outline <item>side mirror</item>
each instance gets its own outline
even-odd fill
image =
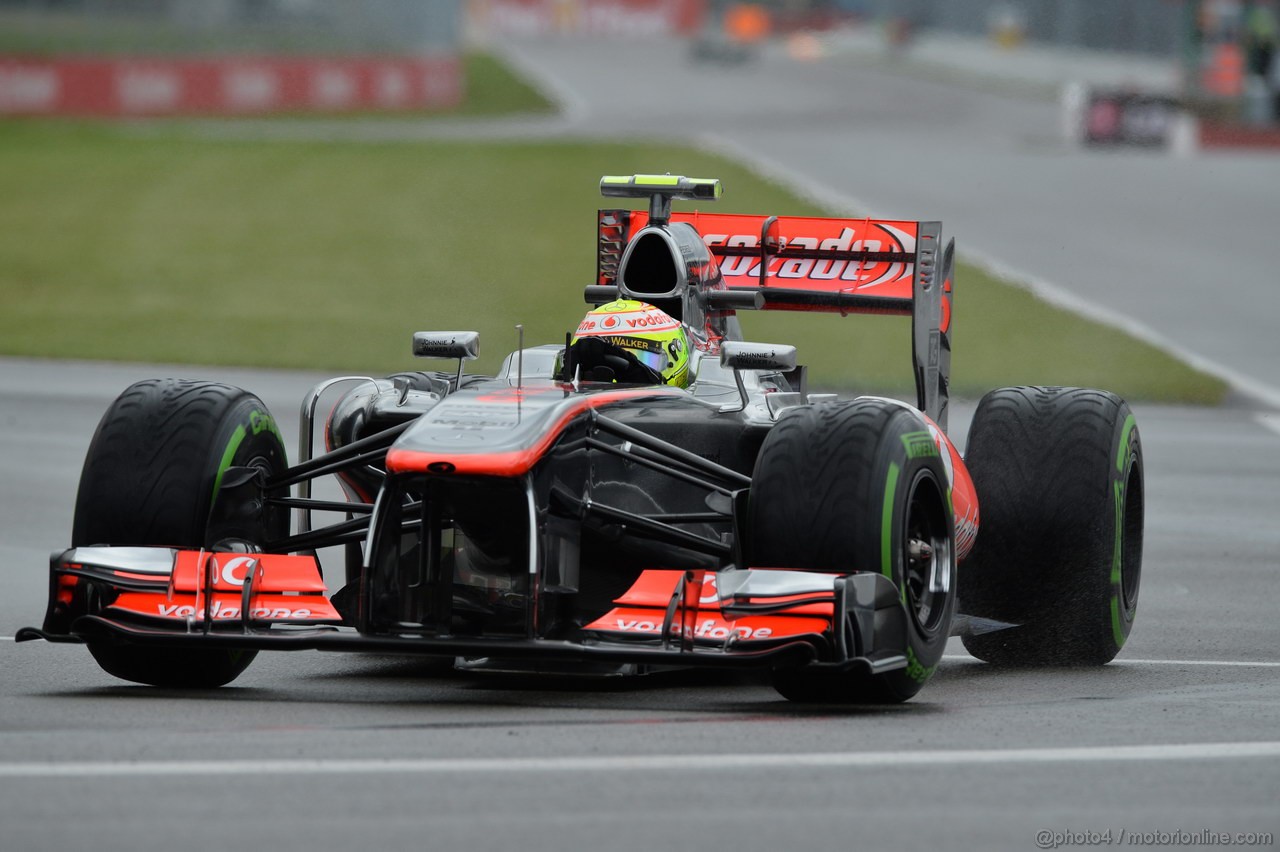
[[[726,341],[721,344],[720,365],[732,368],[740,399],[740,403],[736,408],[729,406],[721,410],[728,411],[744,411],[750,401],[740,370],[766,370],[780,372],[790,372],[796,368],[796,347],[788,345],[760,343],[737,341]]]
[[[418,357],[467,360],[472,360],[478,357],[479,341],[479,333],[474,331],[447,331],[445,332],[415,332],[413,336],[413,356]]]
[[[720,360],[722,365],[731,369],[766,370],[788,372],[796,368],[796,347],[788,345],[735,341],[724,341],[721,346]]]

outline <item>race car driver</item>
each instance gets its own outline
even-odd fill
[[[621,299],[600,306],[587,313],[569,343],[560,378],[566,381],[612,382],[634,384],[663,384],[684,388],[690,382],[690,341],[681,323],[660,309],[641,301]]]

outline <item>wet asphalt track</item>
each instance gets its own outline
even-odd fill
[[[1033,848],[1056,833],[1131,845],[1134,831],[1193,835],[1280,831],[1280,629],[1274,616],[1280,557],[1280,417],[1243,397],[1232,407],[1214,410],[1135,406],[1147,453],[1147,545],[1140,611],[1134,635],[1117,662],[1097,670],[997,671],[954,652],[918,699],[899,708],[841,711],[797,709],[751,678],[695,672],[606,687],[456,677],[420,661],[312,653],[263,655],[234,686],[206,696],[128,686],[101,673],[82,648],[0,640],[0,847],[7,849],[159,849],[232,845],[252,848],[617,849]],[[261,395],[293,435],[298,400],[315,377],[284,373],[74,364],[0,360],[0,577],[0,637],[40,620],[48,551],[66,543],[80,460],[102,408],[131,380],[162,374],[198,375],[242,384]],[[907,108],[924,100],[963,98],[947,127],[974,111],[993,110],[986,131],[1055,172],[1085,155],[1035,148],[1043,105],[1003,99],[877,74],[872,83],[895,116],[899,144],[939,159],[950,150],[933,111]],[[958,192],[934,176],[918,181],[848,171],[848,193],[890,206],[885,215],[915,216],[923,199]],[[797,96],[793,151],[804,151],[817,122],[831,149],[867,152],[868,141]],[[1280,345],[1251,336],[1246,315],[1223,336],[1206,329],[1205,358],[1246,368],[1258,346],[1274,364]],[[985,223],[994,205],[935,214],[996,253]],[[1079,193],[1108,184],[1110,175],[1153,171],[1161,165],[1126,155],[1108,158]],[[1195,311],[1149,317],[1152,327],[1172,338],[1206,319]],[[1169,194],[1201,191],[1195,168],[1168,171]],[[1005,258],[1065,287],[1077,284],[1034,259]],[[1234,228],[1253,228],[1229,197],[1212,202]],[[1252,294],[1255,315],[1276,316],[1275,288]],[[993,197],[1021,191],[988,171]],[[1236,252],[1240,264],[1265,263],[1266,250]],[[1255,158],[1230,158],[1222,168],[1248,171]],[[539,55],[544,63],[570,61],[562,49]],[[824,71],[805,65],[794,72],[818,82]],[[973,158],[990,146],[961,136]],[[961,434],[969,408],[951,415]],[[784,146],[780,121],[766,134]],[[1010,231],[1028,225],[1007,215]]]

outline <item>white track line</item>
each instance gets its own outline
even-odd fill
[[[609,756],[443,759],[296,759],[103,762],[0,762],[0,778],[55,778],[277,775],[431,774],[476,773],[482,774],[643,771],[722,771],[748,769],[819,769],[925,767],[1006,764],[1092,763],[1266,759],[1280,759],[1280,742],[1206,743],[1054,748],[777,754],[676,754],[641,756]]]
[[[1255,420],[1263,427],[1279,435],[1280,435],[1280,412],[1264,412],[1255,415]]]
[[[1272,661],[1233,661],[1211,660],[1178,660],[1156,659],[1132,659],[1118,658],[1112,662],[1117,665],[1131,664],[1146,665],[1195,666],[1215,667],[1270,668],[1280,668],[1280,662]]]
[[[1240,393],[1268,407],[1280,409],[1280,387],[1261,382],[1187,348],[1135,318],[1099,305],[1055,284],[1012,267],[984,252],[970,248],[961,252],[964,258],[998,279],[1022,286],[1042,301],[1095,322],[1115,328],[1185,363],[1193,368],[1218,378]]]
[[[489,46],[500,51],[501,58],[510,64],[528,80],[534,81],[535,87],[541,89],[541,93],[555,104],[568,125],[576,127],[586,122],[590,111],[586,102],[573,88],[553,73],[548,71],[530,59],[516,47],[509,43]]]
[[[1280,661],[1253,661],[1207,660],[1157,659],[1127,658],[1121,657],[1114,660],[1110,665],[1153,665],[1184,666],[1260,668],[1280,668]],[[955,661],[978,662],[977,658],[967,654],[948,654],[943,657],[943,661]]]

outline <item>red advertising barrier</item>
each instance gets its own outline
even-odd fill
[[[544,36],[549,35],[587,35],[601,37],[667,36],[693,33],[702,21],[708,0],[470,0],[467,9],[469,25],[473,31],[486,35]]]
[[[436,109],[454,106],[461,101],[463,90],[461,63],[457,56],[423,57],[232,57],[198,58],[26,58],[0,57],[0,115],[83,115],[120,116],[194,114],[248,114],[274,112],[327,112]]]

